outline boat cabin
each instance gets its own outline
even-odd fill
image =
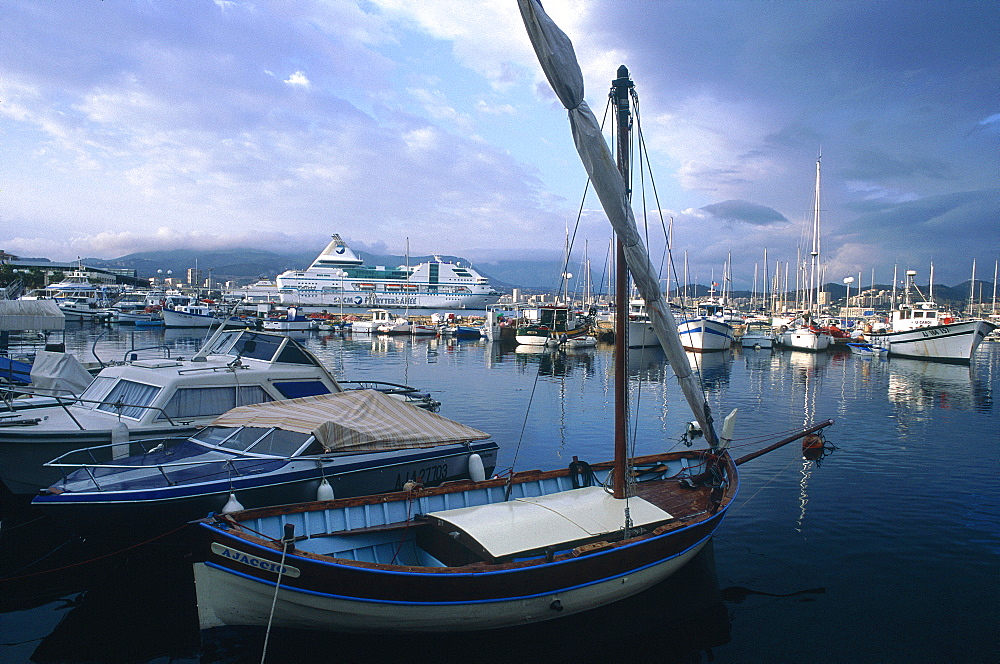
[[[184,360],[179,358],[133,359],[124,364],[104,369],[80,397],[80,401],[69,408],[82,414],[118,416],[130,426],[159,423],[191,422],[217,416],[237,406],[342,391],[336,381],[314,356],[287,336],[249,330],[232,330],[221,333],[205,352],[198,354],[205,359]]]

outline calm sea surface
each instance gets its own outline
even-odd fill
[[[378,638],[276,631],[269,639],[267,661],[360,662],[466,661],[815,662],[997,662],[1000,640],[1000,466],[997,461],[1000,419],[994,397],[1000,389],[1000,343],[986,343],[969,366],[786,351],[743,351],[698,357],[701,377],[718,421],[733,408],[739,409],[734,446],[737,456],[763,446],[800,425],[829,418],[837,422],[826,434],[833,451],[820,461],[805,461],[795,443],[741,466],[741,493],[709,547],[679,574],[654,589],[610,608],[547,623],[487,634]],[[224,630],[204,642],[199,638],[190,570],[182,541],[162,542],[122,552],[97,551],[29,513],[6,517],[0,533],[0,653],[1,662],[259,662],[264,630]],[[610,458],[612,359],[609,346],[561,353],[471,341],[395,338],[310,332],[299,336],[341,379],[400,381],[430,392],[443,403],[440,414],[492,433],[502,449],[498,468],[547,469],[567,465],[573,456],[592,461]],[[636,454],[678,447],[685,424],[692,418],[661,352],[650,348],[632,355],[629,368]],[[167,343],[181,356],[194,352],[204,335],[184,330],[143,331],[85,326],[67,332],[67,349],[83,358],[121,359],[130,347]]]

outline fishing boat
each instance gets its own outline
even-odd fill
[[[617,390],[615,461],[590,465],[576,458],[564,469],[515,473],[508,477],[360,498],[316,502],[217,515],[198,521],[195,531],[203,560],[194,565],[200,627],[251,625],[362,632],[441,632],[501,628],[576,614],[638,593],[677,571],[703,548],[724,518],[739,488],[736,466],[768,449],[734,460],[727,449],[735,424],[735,411],[728,416],[721,435],[716,434],[703,391],[695,381],[631,213],[624,181],[582,96],[582,78],[567,38],[547,17],[536,0],[518,2],[546,74],[569,111],[581,156],[619,239],[630,270],[709,447],[628,459],[623,389]],[[621,127],[630,124],[628,71],[621,67],[612,92]],[[827,421],[774,445],[783,444],[829,425]],[[627,373],[616,369],[616,387],[625,387]],[[628,164],[619,147],[619,165]]]
[[[992,323],[979,319],[960,321],[940,309],[934,301],[924,297],[914,283],[915,270],[906,270],[903,302],[892,311],[890,331],[885,333],[873,333],[869,335],[872,342],[886,349],[889,356],[895,356],[954,362],[969,362],[982,341],[998,327]],[[913,301],[911,293],[914,289],[923,299],[919,301]]]
[[[820,207],[821,157],[817,157],[816,165],[812,234],[811,259],[809,273],[809,292],[808,310],[799,318],[792,322],[791,326],[781,330],[777,337],[777,342],[782,346],[795,350],[814,352],[826,351],[832,343],[832,335],[815,322],[815,318],[819,316],[819,292],[821,284],[820,253]]]
[[[435,258],[412,267],[407,265],[391,268],[383,266],[367,266],[336,233],[307,270],[288,270],[275,278],[278,296],[283,304],[305,306],[370,306],[386,308],[453,308],[482,309],[497,302],[501,294],[490,285],[489,280],[470,266]]]
[[[727,313],[722,298],[716,298],[710,294],[709,298],[697,303],[696,315],[682,319],[677,326],[684,348],[689,351],[696,352],[720,352],[730,348],[734,340],[734,330],[728,319]]]
[[[368,320],[359,320],[352,322],[351,328],[352,332],[371,334],[377,334],[381,326],[389,324],[392,320],[392,315],[387,309],[371,309],[367,312],[371,315]]]
[[[585,317],[581,316],[567,305],[543,305],[534,310],[525,310],[521,313],[526,317],[516,326],[515,338],[518,344],[535,346],[558,345],[567,338],[587,336],[589,329],[589,323]]]
[[[47,396],[58,403],[25,410],[0,411],[0,480],[16,495],[32,495],[62,478],[60,470],[43,465],[58,456],[77,449],[156,437],[186,437],[236,406],[339,392],[344,389],[315,356],[295,340],[277,333],[249,330],[219,330],[190,358],[167,356],[148,357],[138,351],[125,354],[122,362],[105,367],[74,396],[49,381]],[[393,384],[379,386],[370,381],[357,387],[382,387],[391,397],[434,410],[440,403],[415,391],[405,393]],[[73,357],[58,353],[66,365]],[[92,458],[100,463],[110,460],[110,456]]]
[[[127,521],[130,537],[166,529],[212,512],[300,502],[321,498],[346,497],[401,490],[406,482],[417,481],[427,486],[471,477],[482,480],[494,469],[498,446],[484,433],[394,398],[378,390],[367,389],[243,406],[230,410],[188,438],[146,439],[129,444],[135,453],[98,464],[93,458],[108,458],[112,445],[72,451],[45,465],[65,473],[65,477],[38,494],[31,503],[63,523],[74,524],[77,530],[92,536]]]

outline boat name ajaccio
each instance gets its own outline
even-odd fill
[[[300,576],[300,572],[298,568],[290,566],[284,566],[265,559],[249,555],[217,543],[212,543],[211,548],[212,552],[222,557],[256,568],[275,573],[280,573],[287,577],[296,578]]]

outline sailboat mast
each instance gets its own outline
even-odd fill
[[[614,377],[615,395],[615,418],[614,475],[613,480],[614,498],[626,498],[625,473],[627,450],[627,363],[626,356],[628,345],[627,333],[628,309],[628,286],[629,278],[624,247],[619,237],[616,242],[617,267],[616,278],[616,288],[615,373]],[[626,198],[630,200],[631,190],[628,185],[629,181],[630,132],[631,124],[630,95],[633,84],[624,65],[617,70],[617,77],[612,83],[612,97],[616,108],[617,128],[617,167],[626,185]]]
[[[821,276],[819,270],[820,238],[820,185],[821,155],[817,158],[816,167],[816,174],[814,200],[813,229],[810,274],[810,293],[811,299],[809,304],[810,314],[814,314],[818,319],[819,313],[819,290],[821,282]]]

